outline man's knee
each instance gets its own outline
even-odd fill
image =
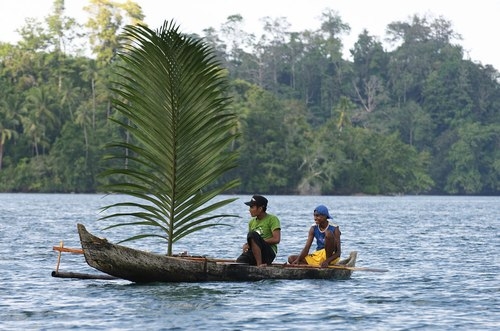
[[[259,241],[257,240],[261,237],[259,233],[255,231],[252,231],[247,234],[247,240],[250,241],[248,240]]]

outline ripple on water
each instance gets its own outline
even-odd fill
[[[288,254],[298,254],[304,244],[308,228],[312,224],[311,209],[320,202],[329,207],[342,230],[343,256],[353,249],[359,252],[358,266],[390,269],[388,273],[355,272],[349,281],[330,281],[318,280],[136,285],[125,281],[75,280],[50,277],[58,256],[51,248],[63,239],[66,247],[79,247],[76,223],[83,222],[92,231],[111,240],[124,238],[125,232],[105,232],[95,220],[103,203],[100,195],[16,195],[2,194],[0,219],[0,267],[2,271],[0,310],[0,330],[194,330],[409,330],[413,329],[434,330],[496,330],[500,324],[500,287],[499,232],[500,197],[312,197],[270,196],[271,210],[282,218],[283,236],[277,260],[283,262]],[[223,212],[242,216],[233,222],[235,228],[222,230],[214,228],[188,238],[175,248],[225,258],[237,257],[245,237],[248,210],[241,202],[242,197]],[[90,272],[81,255],[64,254],[60,268],[65,271]],[[162,242],[138,244],[151,250],[163,251]],[[216,238],[219,245],[206,243],[206,238]]]

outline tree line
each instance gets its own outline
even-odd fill
[[[350,26],[333,10],[325,8],[315,30],[293,31],[285,18],[263,18],[263,33],[257,36],[243,30],[244,18],[239,14],[231,15],[219,28],[207,27],[199,37],[215,51],[229,78],[232,106],[238,115],[238,141],[231,148],[239,152],[238,167],[219,180],[226,181],[238,176],[242,184],[231,193],[301,194],[451,194],[499,195],[500,190],[500,76],[496,68],[469,60],[459,42],[461,38],[447,19],[415,16],[387,24],[386,37],[391,49],[387,50],[377,37],[363,30],[350,52],[350,59],[344,59],[342,37],[350,33]],[[29,18],[19,30],[21,38],[17,44],[0,43],[0,192],[97,192],[106,179],[98,176],[106,166],[104,146],[112,140],[134,139],[110,124],[109,118],[117,113],[110,104],[114,94],[110,82],[118,73],[119,59],[116,55],[121,46],[120,32],[126,24],[145,24],[141,7],[132,1],[89,0],[87,5],[88,21],[83,25],[64,13],[64,0],[54,0],[52,13],[41,22]]]

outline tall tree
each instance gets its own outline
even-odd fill
[[[440,61],[443,55],[443,50],[450,46],[450,41],[461,37],[451,29],[451,23],[441,19],[439,19],[429,22],[431,18],[414,15],[409,22],[401,22],[401,21],[390,23],[387,27],[388,40],[395,45],[399,45],[395,50],[389,65],[390,83],[397,99],[401,102],[405,102],[410,99],[420,102],[423,86],[427,76],[433,71],[436,62]]]
[[[284,134],[286,130],[283,124],[285,113],[284,104],[271,93],[255,85],[251,85],[245,92],[244,110],[240,116],[242,131],[242,139],[245,143],[241,148],[240,166],[238,170],[244,186],[250,191],[254,192],[258,191],[276,193],[289,187],[286,164],[283,160],[287,159]]]
[[[48,16],[46,20],[48,27],[47,37],[50,38],[49,43],[53,44],[53,52],[56,59],[58,88],[61,92],[63,81],[63,73],[65,69],[64,53],[66,53],[67,47],[71,46],[73,40],[79,36],[77,31],[78,25],[75,19],[64,15],[65,7],[65,0],[53,0],[53,13]]]
[[[285,78],[290,60],[288,47],[286,45],[288,38],[289,30],[291,25],[285,18],[273,19],[267,17],[263,18],[265,34],[261,36],[261,40],[259,44],[262,50],[262,54],[261,63],[265,63],[267,65],[262,67],[263,73],[265,74],[263,87],[276,93],[279,89],[279,84],[284,83],[288,83]]]
[[[4,149],[6,142],[16,137],[18,133],[17,129],[20,123],[20,112],[22,108],[21,101],[20,97],[15,94],[4,85],[0,83],[0,86],[4,86],[0,94],[0,170],[2,169],[3,161]]]
[[[43,147],[42,152],[44,154],[46,149],[50,147],[51,139],[54,131],[60,124],[59,119],[55,116],[54,111],[57,106],[57,104],[54,98],[55,96],[50,86],[32,87],[28,92],[25,103],[26,115],[22,120],[25,133],[31,137],[34,154],[37,156],[40,154],[39,146]]]
[[[353,86],[356,93],[357,101],[364,110],[369,113],[373,112],[377,107],[389,100],[385,84],[387,77],[387,66],[389,59],[383,48],[382,44],[364,30],[358,37],[358,41],[355,43],[354,48],[350,51],[353,58],[353,65],[354,77]]]
[[[93,52],[99,65],[105,65],[110,63],[115,57],[120,45],[118,37],[122,28],[127,24],[135,25],[142,22],[144,16],[140,7],[135,2],[128,0],[124,3],[110,0],[89,0],[90,4],[83,8],[90,14],[86,26],[90,30],[89,37]]]
[[[498,126],[494,125],[483,126],[477,123],[467,123],[457,129],[458,137],[457,141],[453,143],[447,154],[447,161],[452,169],[447,177],[445,189],[448,193],[455,194],[477,194],[481,193],[486,182],[493,187],[498,186],[498,173],[494,174],[498,166],[498,153],[496,153],[497,160],[495,157],[495,152],[500,140]],[[491,179],[496,177],[497,182],[491,182]],[[482,177],[489,177],[489,180],[485,181]]]

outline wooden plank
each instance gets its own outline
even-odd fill
[[[235,261],[237,260],[225,259],[212,258],[206,257],[208,258],[202,257],[198,257],[184,256],[180,256],[177,258],[184,259],[198,261],[203,261],[221,263],[227,263],[242,264],[237,262]]]
[[[62,272],[54,271],[51,273],[52,277],[63,278],[68,278],[87,279],[91,279],[110,280],[114,280],[119,279],[119,278],[104,274],[103,275],[95,274],[80,273],[70,272]]]
[[[83,254],[83,250],[82,249],[74,248],[70,248],[57,246],[53,246],[53,250],[61,252],[67,252],[77,254]]]

